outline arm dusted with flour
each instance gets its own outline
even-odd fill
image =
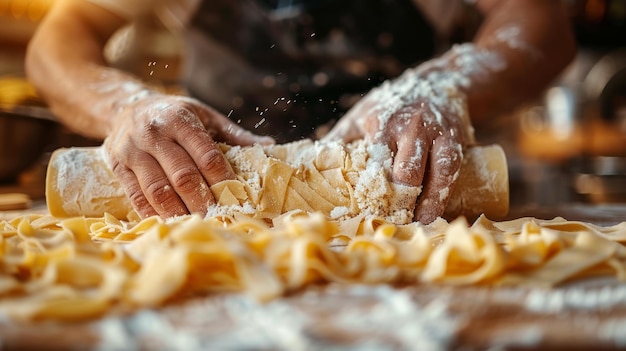
[[[476,4],[485,15],[485,20],[474,42],[456,46],[444,55],[407,71],[401,76],[371,91],[348,112],[326,138],[331,139],[340,138],[348,141],[364,138],[387,144],[395,154],[392,177],[395,182],[424,187],[415,210],[415,219],[427,223],[431,222],[444,211],[459,173],[465,148],[474,142],[472,122],[477,123],[484,121],[538,94],[574,58],[575,44],[564,9],[559,1],[547,0],[481,0]]]
[[[138,213],[143,216],[158,214],[165,217],[193,212],[206,213],[207,207],[215,201],[209,189],[210,185],[235,176],[221,151],[215,146],[215,141],[246,145],[256,142],[271,142],[270,138],[260,138],[244,130],[213,109],[194,99],[161,94],[151,90],[136,78],[126,73],[107,67],[103,55],[103,49],[110,36],[127,21],[121,17],[85,0],[63,0],[56,2],[30,43],[26,62],[28,76],[62,122],[70,128],[90,137],[105,139],[104,145],[109,163]]]
[[[576,45],[566,12],[561,1],[555,0],[479,0],[477,4],[486,15],[486,19],[474,41],[476,49],[497,55],[504,64],[503,69],[490,71],[482,77],[476,76],[464,90],[468,97],[468,105],[473,122],[479,123],[522,102],[535,97],[570,63],[576,52]]]

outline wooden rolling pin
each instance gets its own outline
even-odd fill
[[[103,151],[100,147],[82,147],[80,148],[62,148],[53,152],[48,166],[46,182],[46,198],[49,211],[54,217],[71,217],[75,216],[100,217],[107,212],[120,219],[126,219],[133,208],[114,175],[105,162]],[[444,217],[450,219],[463,215],[470,219],[483,214],[493,219],[503,218],[509,211],[508,169],[505,155],[501,147],[497,145],[470,147],[466,152],[461,170]]]

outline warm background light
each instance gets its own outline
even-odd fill
[[[26,43],[32,35],[38,24],[45,15],[55,0],[0,0],[0,42],[22,43]]]

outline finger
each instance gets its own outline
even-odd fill
[[[271,145],[276,143],[275,139],[269,136],[261,136],[253,133],[235,124],[228,120],[225,124],[221,125],[221,128],[218,133],[217,136],[227,144],[247,146],[256,144],[267,145]]]
[[[125,193],[129,199],[133,207],[140,217],[143,218],[158,215],[150,203],[145,196],[135,175],[131,170],[117,162],[115,162],[111,167],[114,174],[119,181]]]
[[[155,211],[163,218],[168,218],[181,215],[188,214],[188,210],[170,183],[170,181],[158,162],[150,155],[144,152],[132,152],[128,157],[128,164],[133,166],[128,167],[134,174],[139,183],[140,188],[140,192],[135,189],[129,196],[131,203],[141,205],[141,195],[145,197]]]
[[[261,136],[253,133],[232,122],[231,120],[217,111],[208,107],[204,108],[199,108],[198,111],[202,120],[206,121],[205,126],[216,133],[215,137],[220,140],[232,145],[240,145],[244,146],[256,144],[267,145],[275,144],[275,139],[269,136]]]
[[[355,140],[362,138],[363,136],[359,128],[355,128],[353,122],[354,118],[351,116],[351,112],[342,117],[339,121],[326,135],[322,137],[321,141],[326,142],[338,140],[348,143]]]
[[[421,138],[405,135],[398,141],[396,154],[393,165],[392,174],[392,182],[413,186],[420,186],[423,182],[428,156],[432,143],[427,143]]]
[[[459,172],[462,162],[462,149],[460,145],[444,137],[437,138],[431,150],[431,156],[424,183],[424,188],[415,210],[415,219],[425,224],[430,223],[443,214]]]
[[[364,131],[366,127],[364,124],[367,123],[368,119],[367,111],[369,111],[374,104],[374,103],[367,100],[367,97],[364,97],[338,121],[338,122],[321,140],[326,142],[331,141],[340,140],[347,143],[360,139],[364,137]],[[363,125],[358,125],[360,123]]]
[[[154,156],[168,178],[169,182],[180,199],[184,204],[189,213],[195,213],[206,214],[208,206],[216,202],[203,175],[190,155],[177,143],[170,141],[160,143],[160,149],[168,151],[166,152],[159,152]]]
[[[177,128],[168,129],[164,131],[171,140],[181,146],[191,158],[209,186],[220,182],[224,180],[236,178],[230,164],[217,145],[214,141],[208,130],[202,126],[196,118],[197,123],[182,123],[176,124]],[[179,114],[186,113],[190,114],[189,120],[195,116],[192,111],[183,111]],[[165,146],[153,145],[150,147],[157,151]]]

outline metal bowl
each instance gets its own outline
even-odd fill
[[[40,159],[48,146],[52,144],[57,131],[58,125],[47,109],[39,107],[21,106],[14,106],[9,109],[5,108],[0,108],[0,182],[6,182],[14,180],[23,171],[27,169]]]

